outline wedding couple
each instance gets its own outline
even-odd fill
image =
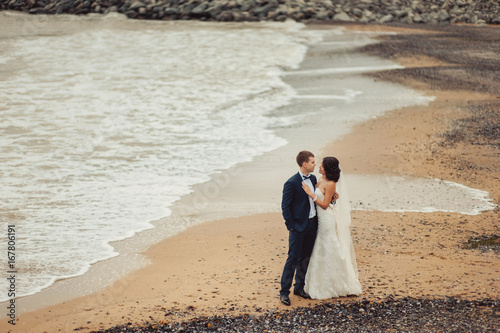
[[[280,301],[286,305],[290,305],[289,295],[293,279],[295,274],[294,294],[304,298],[325,299],[342,296],[361,294],[361,287],[358,278],[358,273],[354,249],[350,232],[350,206],[347,194],[345,190],[338,159],[331,157],[325,157],[318,170],[321,175],[318,181],[312,173],[316,165],[313,153],[306,151],[300,151],[296,158],[300,171],[286,181],[283,188],[282,205],[282,212],[289,235],[289,249],[281,280]]]

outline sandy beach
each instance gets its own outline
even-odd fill
[[[283,306],[278,299],[279,282],[287,250],[287,232],[279,210],[281,184],[295,171],[294,158],[299,145],[292,142],[289,147],[229,170],[229,179],[221,175],[213,177],[221,193],[211,200],[212,205],[192,212],[193,220],[200,216],[211,221],[195,225],[175,236],[161,241],[139,255],[146,260],[142,268],[116,280],[113,284],[86,296],[59,301],[57,295],[52,297],[52,305],[19,315],[14,327],[4,318],[0,323],[0,330],[11,332],[89,332],[124,324],[164,323],[217,314],[256,314],[269,310],[285,310],[317,305],[326,301],[301,299],[291,294],[291,307]],[[498,123],[500,106],[500,84],[493,71],[486,77],[479,67],[499,69],[498,53],[484,47],[473,56],[472,51],[457,47],[479,28],[482,36],[490,36],[492,40],[475,40],[480,45],[485,45],[500,37],[499,28],[450,27],[437,29],[427,28],[347,25],[346,30],[398,33],[382,37],[380,46],[364,46],[364,52],[386,57],[406,68],[369,74],[370,78],[404,85],[436,99],[427,106],[413,106],[392,111],[359,124],[339,139],[333,139],[327,129],[320,127],[321,145],[312,140],[305,149],[317,147],[318,156],[337,156],[344,172],[355,175],[406,176],[444,179],[487,192],[497,206],[500,200]],[[365,299],[375,302],[391,297],[437,298],[451,296],[466,299],[498,299],[500,294],[498,237],[481,248],[467,249],[470,240],[499,234],[499,207],[477,215],[443,212],[389,212],[358,210],[352,212],[353,233],[363,294],[358,297],[347,297],[332,301],[346,303]],[[452,40],[455,44],[439,44],[449,53],[421,49],[409,50],[403,41],[414,40],[416,44],[440,35],[443,41]],[[173,214],[187,214],[194,201],[193,196],[181,199]],[[266,190],[265,182],[242,176],[247,174],[266,175],[276,188]],[[253,208],[263,202],[273,213],[252,214]],[[219,210],[235,211],[239,217],[218,219]],[[282,165],[288,154],[290,158],[289,170],[276,170],[273,165]],[[259,199],[241,206],[239,199],[246,195]],[[333,29],[339,26],[310,24],[309,29]],[[146,242],[154,231],[139,236],[137,242]],[[464,68],[473,64],[478,71],[465,72]],[[207,184],[195,188],[195,193],[202,193]],[[311,48],[307,60],[317,56]],[[297,135],[308,134],[306,126]],[[454,61],[447,53],[463,61]]]

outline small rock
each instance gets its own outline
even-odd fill
[[[450,18],[450,16],[448,12],[444,10],[441,10],[438,15],[438,21],[440,22],[444,22],[449,20]]]
[[[416,23],[423,23],[423,20],[421,16],[417,14],[417,16],[416,14],[413,18],[413,22]]]
[[[163,9],[164,9],[164,13],[168,16],[173,16],[178,14],[179,12],[177,8],[170,7],[168,6],[164,6]]]
[[[383,24],[387,23],[392,22],[394,17],[392,16],[394,15],[389,14],[384,16],[379,20],[379,23]]]
[[[145,4],[139,1],[137,1],[133,3],[132,4],[129,8],[129,10],[134,10],[139,8],[147,6]]]
[[[357,8],[353,8],[350,12],[354,15],[359,17],[362,16],[363,12],[361,9]]]
[[[337,14],[336,13],[333,17],[333,20],[347,22],[352,20],[349,16],[349,15],[344,12],[342,12]]]
[[[191,13],[195,15],[201,15],[205,12],[205,8],[206,10],[208,6],[206,3],[202,3],[200,4],[191,10]]]
[[[394,16],[397,18],[401,18],[407,16],[408,14],[409,13],[405,10],[395,10],[394,12]]]
[[[373,14],[370,10],[366,9],[365,9],[362,14],[365,17],[369,18],[373,17]]]
[[[329,18],[329,12],[325,10],[321,10],[316,14],[316,18],[319,20],[325,20]]]
[[[232,12],[228,11],[224,11],[220,13],[216,18],[217,21],[224,21],[222,22],[228,21],[232,21],[234,17]]]

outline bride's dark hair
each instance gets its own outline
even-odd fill
[[[341,169],[340,171],[339,163],[338,159],[334,157],[325,157],[322,162],[323,168],[324,169],[326,178],[335,182],[338,182],[340,175]]]

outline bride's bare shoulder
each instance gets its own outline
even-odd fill
[[[326,180],[325,185],[326,188],[331,190],[334,189],[335,189],[336,185],[336,183],[334,181],[330,180]]]

